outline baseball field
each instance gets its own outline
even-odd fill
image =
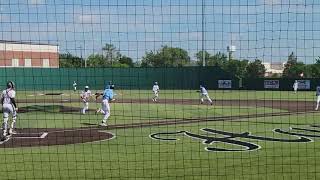
[[[1,177],[5,179],[282,179],[319,179],[320,145],[319,141],[320,135],[319,113],[314,111],[315,103],[315,97],[314,92],[301,92],[295,93],[287,91],[240,91],[236,90],[224,91],[209,90],[209,94],[214,101],[213,106],[206,103],[199,105],[199,93],[194,90],[161,90],[158,103],[152,101],[152,91],[142,90],[115,90],[117,94],[115,101],[111,103],[111,115],[108,121],[108,127],[98,127],[103,115],[94,113],[96,109],[100,107],[100,100],[91,99],[88,112],[84,115],[80,113],[82,106],[79,96],[79,91],[17,91],[17,101],[19,108],[17,124],[17,134],[0,143],[0,161]]]

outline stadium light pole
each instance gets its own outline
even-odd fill
[[[77,49],[80,49],[80,53],[81,61],[83,59],[82,48],[81,44],[80,46],[77,47]],[[85,67],[86,69],[87,65],[86,58],[85,60],[84,58]]]
[[[206,56],[205,51],[205,0],[202,0],[202,66],[204,67],[206,65],[205,62],[205,57],[206,59],[205,54]]]

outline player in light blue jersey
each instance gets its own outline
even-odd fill
[[[110,116],[110,107],[109,102],[114,101],[114,96],[116,96],[117,95],[113,92],[114,86],[115,85],[107,85],[103,93],[102,94],[102,105],[101,103],[102,108],[100,108],[95,112],[104,114],[104,117],[101,123],[100,122],[100,126],[107,126],[107,121]]]
[[[317,102],[315,110],[318,110],[320,101],[320,86],[317,86],[316,89],[316,95],[317,99],[316,102]]]

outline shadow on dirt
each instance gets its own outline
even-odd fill
[[[88,123],[84,122],[86,123],[81,123],[81,125],[88,126],[98,126],[98,124],[90,123]]]
[[[46,93],[43,95],[49,95],[47,96],[54,95],[63,95],[63,93]]]
[[[19,107],[19,113],[39,112],[54,113],[76,113],[80,112],[80,108],[73,107],[69,107],[60,105],[30,105],[32,106]],[[0,113],[2,113],[2,110],[0,110]]]

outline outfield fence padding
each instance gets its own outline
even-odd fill
[[[231,76],[226,73],[219,67],[185,67],[181,68],[73,68],[62,68],[58,69],[48,68],[44,69],[40,68],[6,68],[0,69],[0,80],[4,89],[5,82],[11,80],[16,83],[17,89],[22,90],[68,90],[72,89],[73,81],[76,81],[79,88],[89,85],[91,89],[103,89],[106,84],[111,80],[118,88],[125,89],[151,89],[154,82],[157,81],[162,89],[198,89],[200,84],[204,85],[209,89],[218,89],[218,79],[232,79]]]

